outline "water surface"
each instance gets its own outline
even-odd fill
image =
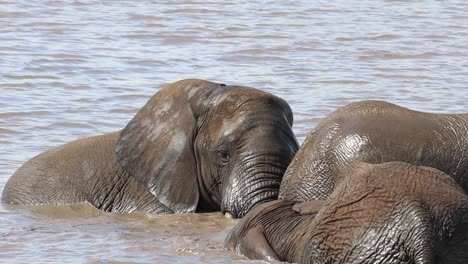
[[[0,192],[11,174],[25,161],[43,151],[72,140],[122,129],[142,105],[164,84],[187,78],[200,78],[218,82],[256,87],[282,97],[292,106],[295,119],[294,131],[301,142],[319,120],[338,107],[354,101],[369,99],[382,99],[417,110],[445,113],[468,112],[466,107],[468,66],[468,4],[464,1],[382,1],[374,2],[346,0],[330,1],[205,1],[48,1],[0,0],[0,158]],[[252,263],[227,252],[222,248],[223,238],[236,221],[225,219],[219,214],[159,216],[142,214],[119,215],[97,212],[85,204],[68,208],[41,208],[33,211],[0,207],[0,261],[11,263],[110,263]]]

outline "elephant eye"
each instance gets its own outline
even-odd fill
[[[231,155],[229,151],[227,150],[218,150],[217,153],[218,158],[223,162],[225,163],[229,162],[229,161],[231,157]]]

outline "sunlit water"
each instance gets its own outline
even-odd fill
[[[0,164],[0,190],[12,173],[26,160],[47,149],[72,140],[121,129],[142,105],[164,84],[186,78],[200,78],[218,82],[256,87],[282,97],[292,106],[295,118],[294,130],[301,142],[319,120],[338,107],[351,102],[366,99],[382,99],[418,110],[451,113],[466,112],[468,64],[468,4],[464,1],[249,1],[8,1],[0,0]],[[159,216],[140,214],[120,215],[101,213],[84,204],[67,208],[15,209],[0,207],[0,262],[67,263],[251,263],[224,250],[222,244],[225,234],[236,223],[217,214]]]

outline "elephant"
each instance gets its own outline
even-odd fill
[[[314,200],[302,202],[283,200],[278,200],[258,205],[239,221],[226,238],[225,246],[237,253],[253,259],[272,260],[302,263],[377,264],[445,264],[468,263],[468,197],[459,184],[450,176],[434,168],[414,165],[402,162],[391,162],[378,164],[355,162],[340,172],[343,178],[327,200]]]
[[[298,149],[298,143],[292,130],[293,114],[287,102],[277,96],[249,87],[220,84],[198,79],[186,79],[165,86],[149,99],[123,130],[103,135],[78,140],[58,147],[34,157],[19,168],[6,184],[2,197],[2,203],[28,205],[63,205],[87,202],[103,211],[123,213],[137,211],[153,213],[180,213],[221,211],[235,218],[241,217],[256,204],[276,199],[284,172]]]
[[[376,164],[385,162],[400,161],[416,165],[434,167],[453,177],[468,192],[468,114],[438,114],[415,111],[383,101],[368,100],[349,104],[337,109],[321,121],[317,126],[307,137],[286,171],[280,188],[279,199],[299,201],[306,201],[318,199],[326,199],[332,192],[341,179],[339,171],[348,166],[353,162],[359,161]]]

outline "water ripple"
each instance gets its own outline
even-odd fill
[[[367,99],[382,99],[417,110],[450,113],[466,112],[468,47],[465,40],[468,35],[468,3],[459,0],[431,2],[396,0],[388,0],[370,5],[364,1],[226,1],[179,0],[145,1],[52,0],[41,2],[0,0],[0,136],[2,169],[0,176],[0,192],[8,178],[24,161],[43,151],[72,140],[122,129],[144,103],[164,84],[187,78],[198,78],[259,88],[282,97],[292,106],[295,121],[294,130],[300,142],[330,112],[347,103]],[[13,262],[55,262],[63,260],[74,262],[239,263],[252,263],[227,253],[221,247],[223,236],[234,223],[225,221],[217,216],[169,216],[153,218],[139,215],[132,218],[104,215],[89,218],[63,219],[0,207],[0,234],[5,239],[0,242],[0,258]]]

